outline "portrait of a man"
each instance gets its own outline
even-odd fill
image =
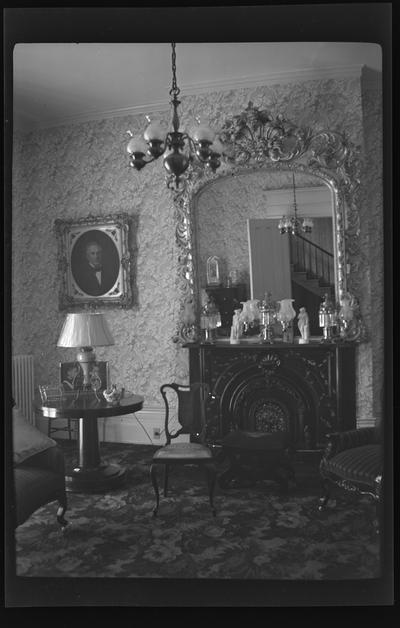
[[[127,213],[116,213],[96,216],[91,215],[79,218],[56,219],[54,225],[58,243],[58,264],[60,284],[59,301],[60,310],[92,305],[98,302],[104,307],[129,307],[133,305],[132,244],[133,240],[132,219]]]
[[[72,250],[71,259],[71,267],[72,275],[79,289],[86,294],[90,296],[99,296],[107,294],[114,286],[118,278],[120,263],[117,249],[111,238],[104,232],[100,230],[90,230],[81,235],[76,242]]]

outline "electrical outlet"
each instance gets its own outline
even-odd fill
[[[159,427],[155,427],[154,429],[153,427],[153,438],[158,439],[160,438],[161,432],[161,431]]]

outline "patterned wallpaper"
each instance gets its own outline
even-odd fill
[[[380,86],[376,87],[376,81],[371,78],[367,69],[363,69],[362,81],[363,140],[365,153],[364,169],[363,173],[366,184],[363,189],[362,204],[363,229],[361,234],[362,239],[363,251],[368,252],[368,259],[363,258],[367,264],[369,283],[366,287],[369,300],[368,305],[365,309],[370,335],[370,345],[364,348],[364,355],[365,371],[370,373],[373,399],[372,408],[373,416],[380,420],[383,415],[384,389],[384,340],[385,332],[384,309],[384,251],[383,210],[384,206],[382,178],[383,149],[382,144],[382,92]],[[391,211],[388,204],[384,211]]]
[[[65,314],[58,311],[57,245],[53,227],[54,219],[128,212],[134,219],[134,307],[128,310],[108,309],[106,315],[115,339],[115,346],[97,349],[98,359],[109,360],[112,381],[144,395],[146,406],[160,405],[159,385],[168,381],[187,381],[188,371],[187,353],[172,342],[179,303],[175,283],[175,274],[174,209],[171,195],[165,187],[162,164],[150,164],[139,173],[128,167],[126,151],[127,129],[135,133],[145,128],[144,116],[131,116],[47,129],[15,138],[13,170],[13,196],[12,321],[13,353],[34,353],[37,382],[56,382],[58,362],[74,359],[74,350],[58,349],[56,343]],[[342,80],[327,80],[218,92],[182,98],[182,126],[191,127],[196,115],[216,128],[221,127],[226,116],[241,112],[249,102],[269,108],[273,114],[282,113],[296,122],[346,132],[356,144],[363,144],[363,116],[359,78]],[[372,368],[367,349],[363,349],[359,370],[359,416],[371,415],[371,394]],[[369,283],[359,292],[364,318],[371,307],[371,299],[363,298],[371,292]],[[380,186],[379,164],[372,162],[374,186]],[[367,237],[363,243],[366,260],[371,252]],[[371,269],[365,268],[365,283],[371,282]],[[374,210],[376,226],[381,206],[378,201]],[[170,112],[166,111],[162,117],[166,123],[170,123]],[[370,126],[375,123],[372,111],[368,117]]]
[[[98,359],[109,360],[111,380],[145,396],[147,405],[159,405],[158,388],[162,382],[184,376],[178,370],[176,356],[178,349],[171,341],[174,330],[177,302],[174,286],[175,245],[173,237],[173,208],[170,196],[163,183],[163,176],[157,167],[151,168],[142,176],[128,167],[125,149],[126,129],[131,120],[117,120],[52,129],[32,134],[16,144],[13,225],[13,353],[34,353],[37,382],[56,382],[58,376],[57,367],[59,362],[74,359],[75,350],[57,349],[56,344],[65,313],[58,311],[57,244],[53,229],[54,219],[126,212],[133,216],[134,287],[135,303],[133,309],[107,309],[106,316],[115,339],[115,346],[97,349]]]

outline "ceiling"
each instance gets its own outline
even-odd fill
[[[15,45],[13,57],[13,120],[15,129],[26,131],[69,123],[139,113],[164,108],[170,99],[169,92],[171,85],[171,48],[169,43],[140,43],[124,44],[102,43],[21,43]],[[365,65],[375,71],[381,71],[381,49],[379,45],[365,43],[295,42],[253,43],[177,43],[177,80],[182,96],[208,91],[246,87],[301,79],[359,75],[361,66]]]

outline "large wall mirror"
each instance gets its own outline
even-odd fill
[[[350,258],[357,246],[358,222],[357,200],[359,163],[357,153],[345,137],[322,129],[303,129],[279,116],[274,119],[250,104],[243,113],[227,120],[222,131],[228,157],[216,172],[194,170],[184,188],[176,197],[178,257],[178,285],[181,297],[181,306],[176,338],[177,342],[189,342],[197,340],[202,291],[207,285],[206,260],[213,255],[220,257],[221,284],[229,285],[230,271],[238,271],[244,298],[262,299],[264,290],[271,291],[274,299],[294,297],[297,307],[307,305],[311,315],[312,333],[318,326],[316,315],[324,287],[337,304],[349,289]],[[294,276],[293,255],[309,265],[323,264],[327,283],[322,289],[306,290],[315,296],[305,303],[304,278]],[[314,225],[311,233],[298,237],[281,234],[278,227],[280,217],[290,211],[295,197],[299,216],[312,218]],[[291,287],[286,283],[289,271]],[[262,245],[257,239],[262,233]],[[291,250],[290,262],[286,251]]]
[[[328,293],[333,302],[338,298],[336,291],[338,284],[335,278],[337,250],[335,232],[334,192],[326,183],[316,176],[287,170],[277,171],[263,168],[222,177],[201,189],[194,199],[192,216],[193,228],[193,260],[195,271],[194,293],[197,298],[196,311],[200,309],[199,296],[207,287],[207,259],[218,255],[220,268],[220,285],[231,290],[216,291],[226,300],[256,299],[261,302],[269,291],[273,301],[293,297],[296,311],[303,305],[309,314],[311,334],[318,335],[320,331],[318,321],[318,309],[324,294]],[[299,220],[306,217],[313,222],[311,233],[301,232],[294,236],[289,233],[281,233],[279,227],[282,216],[292,214],[295,201]],[[230,321],[225,321],[223,315],[221,335],[229,333]]]

